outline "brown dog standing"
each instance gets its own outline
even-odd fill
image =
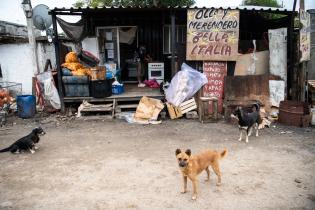
[[[192,198],[194,201],[197,197],[197,177],[204,169],[207,173],[207,177],[206,181],[209,181],[210,177],[210,172],[208,167],[211,166],[216,175],[217,175],[218,179],[217,185],[221,185],[221,174],[219,164],[219,160],[227,155],[227,151],[226,149],[220,153],[221,152],[215,151],[207,150],[200,153],[196,155],[191,155],[191,151],[192,150],[188,149],[183,153],[179,148],[175,152],[178,163],[183,176],[184,188],[182,193],[187,193],[187,177],[192,181],[193,189],[193,194]]]

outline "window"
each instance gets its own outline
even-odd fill
[[[163,50],[164,54],[170,54],[171,52],[171,25],[165,25],[163,29],[164,38],[163,39]],[[180,43],[182,44],[186,43],[186,25],[176,25],[175,28],[175,39],[176,43]],[[175,51],[176,53],[176,48]]]

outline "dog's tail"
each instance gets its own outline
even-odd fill
[[[11,147],[13,146],[10,146],[1,150],[0,149],[0,153],[11,151]]]
[[[228,153],[228,151],[229,150],[225,149],[220,153],[220,158],[224,158]]]
[[[259,103],[255,103],[254,102],[253,107],[255,107],[257,112],[261,111],[260,110],[260,106]]]

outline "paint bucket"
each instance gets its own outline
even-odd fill
[[[21,118],[30,118],[34,117],[34,116],[36,112],[36,101],[35,96],[31,95],[21,95],[17,96],[17,104],[18,116]]]

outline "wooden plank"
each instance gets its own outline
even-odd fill
[[[184,106],[179,106],[180,109],[183,110],[191,107],[196,105],[196,103],[190,103],[192,104],[188,104]]]
[[[137,108],[138,106],[138,104],[126,104],[124,105],[117,105],[117,108],[122,108],[120,109],[129,108]]]
[[[180,110],[176,107],[175,107],[172,105],[168,103],[166,103],[169,114],[171,118],[171,119],[175,119],[183,116],[182,115],[182,114]]]
[[[185,109],[181,109],[181,113],[184,114],[190,111],[197,109],[197,105],[196,104],[193,106],[189,107]]]
[[[239,29],[239,18],[240,14],[239,10],[224,9],[204,8],[197,9],[188,9],[187,14],[187,40],[186,47],[187,45],[186,56],[186,60],[221,61],[234,61],[237,59],[238,51]],[[227,22],[231,27],[225,27]],[[212,26],[216,23],[214,27]]]
[[[242,101],[246,103],[250,101],[260,101],[265,107],[267,112],[268,110],[269,112],[270,104],[269,81],[269,75],[248,75],[246,76],[226,76],[224,83],[224,99],[225,103],[229,101]]]
[[[193,98],[191,99],[186,101],[180,104],[180,106],[181,106],[188,104],[196,102],[195,101],[195,99]]]
[[[112,111],[112,108],[111,107],[97,108],[91,107],[87,107],[89,108],[84,108],[80,111],[83,112],[95,112],[99,111],[103,112],[108,111]]]
[[[89,106],[90,105],[85,105],[85,108],[90,108],[88,107],[95,108],[106,108],[111,107],[114,105],[112,104],[102,104],[98,105],[92,104]]]

